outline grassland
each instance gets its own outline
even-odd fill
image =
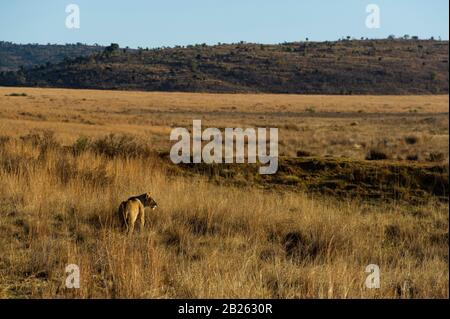
[[[319,156],[343,156],[355,159],[364,159],[371,148],[382,148],[394,159],[405,159],[409,156],[417,156],[420,161],[428,161],[430,153],[441,152],[444,158],[448,156],[448,95],[426,96],[314,96],[291,95],[160,93],[42,89],[0,88],[1,107],[0,112],[0,129],[7,135],[18,137],[35,131],[52,130],[62,144],[72,144],[80,136],[101,137],[111,133],[132,135],[145,139],[157,150],[166,150],[170,147],[169,134],[172,127],[192,127],[192,119],[201,119],[204,127],[278,127],[280,132],[280,154],[287,156],[296,156],[299,150]],[[8,96],[12,93],[26,93],[26,97]]]
[[[13,88],[0,88],[0,298],[7,298],[132,298],[230,297],[277,298],[448,298],[448,96],[356,96],[236,95],[119,92]],[[205,126],[224,127],[270,126],[280,128],[281,180],[260,180],[245,166],[230,166],[227,172],[171,165],[164,157],[169,148],[169,134],[172,127],[189,127],[194,119],[202,119]],[[147,215],[147,228],[129,238],[118,229],[114,216],[118,205],[124,198],[151,190],[160,207]],[[81,289],[65,289],[65,265],[73,263],[81,267]],[[368,289],[364,286],[366,265],[379,264],[381,271],[381,289]],[[349,183],[366,191],[372,186],[379,187],[381,196],[368,198],[361,196],[348,197],[342,192]],[[384,188],[374,183],[389,184],[393,181],[373,178],[403,171],[412,178],[406,183]],[[426,188],[429,183],[413,179],[421,174],[439,180],[444,187]],[[372,148],[384,153],[388,159],[380,161],[365,161]],[[322,185],[324,177],[336,181],[326,187],[331,192],[315,192],[311,185]],[[371,179],[349,181],[344,177],[361,170]],[[317,169],[307,170],[309,163],[315,163]],[[389,196],[398,190],[402,188],[401,196]]]

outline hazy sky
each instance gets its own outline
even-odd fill
[[[149,47],[182,45],[200,43],[214,44],[218,42],[228,43],[241,41],[265,43],[275,43],[304,40],[307,36],[310,40],[333,40],[350,35],[357,38],[364,37],[374,38],[385,37],[391,34],[400,35],[408,34],[428,38],[432,36],[448,39],[449,9],[448,0],[272,0],[169,0],[162,1],[150,0],[41,0],[37,1],[23,0],[0,0],[0,40],[21,43],[75,43],[73,42],[108,44],[114,41],[122,46],[139,47]],[[65,10],[68,4],[77,4],[80,9],[80,29],[67,29],[65,22],[68,15]],[[370,29],[366,27],[366,7],[370,4],[377,4],[380,9],[380,29]]]

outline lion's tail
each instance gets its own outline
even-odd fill
[[[121,222],[121,225],[127,227],[128,214],[128,210],[126,209],[127,203],[126,201],[125,201],[121,203],[118,210],[118,214]]]

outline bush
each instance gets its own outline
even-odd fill
[[[4,147],[11,139],[9,136],[0,136],[0,147]]]
[[[370,149],[365,158],[367,160],[385,160],[389,158],[388,154],[385,152],[379,149]]]
[[[297,150],[296,155],[298,157],[309,157],[313,155],[310,152],[301,150]]]
[[[41,133],[35,133],[22,136],[19,138],[26,143],[30,143],[35,147],[36,147],[40,148],[41,152],[45,153],[51,149],[57,149],[61,147],[61,146],[54,136],[54,132],[49,130],[47,130]]]
[[[440,162],[444,160],[445,158],[445,154],[441,152],[431,152],[429,156],[429,161],[434,162]]]
[[[314,107],[312,106],[308,106],[310,107],[305,108],[305,112],[308,113],[315,113],[316,111]]]
[[[405,138],[405,142],[410,145],[413,145],[418,143],[419,139],[418,137],[414,136],[408,136],[406,137]]]
[[[14,97],[25,97],[28,95],[25,93],[10,93],[12,94],[8,94],[5,96]]]
[[[95,152],[99,154],[105,155],[112,158],[117,156],[126,157],[147,157],[152,154],[150,147],[146,144],[135,140],[132,136],[111,134],[103,138],[98,139],[92,143],[90,148]]]
[[[284,127],[285,129],[289,130],[293,130],[298,131],[299,129],[299,127],[295,124],[287,123],[289,124],[285,124]]]
[[[387,225],[386,227],[385,225],[384,234],[385,240],[389,241],[387,242],[397,243],[400,241],[402,233],[400,227],[397,225]]]
[[[91,142],[89,138],[85,137],[79,137],[76,142],[72,145],[72,152],[74,155],[78,155],[86,151],[87,151],[90,146]]]
[[[283,247],[287,257],[294,260],[301,261],[306,259],[313,260],[317,259],[319,257],[324,257],[327,248],[325,243],[318,239],[313,237],[314,236],[309,236],[297,231],[288,233],[283,237],[282,242]]]
[[[409,161],[417,161],[419,160],[419,156],[416,154],[412,155],[409,155],[405,158]]]

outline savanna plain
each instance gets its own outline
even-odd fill
[[[449,298],[448,203],[449,95],[399,96],[353,96],[161,93],[19,88],[0,88],[0,298]],[[279,127],[280,170],[275,176],[259,176],[251,165],[173,165],[167,155],[173,142],[169,140],[171,129],[177,127],[191,128],[195,119],[201,119],[204,127]],[[122,200],[150,191],[159,207],[146,213],[146,227],[128,236],[119,228],[117,209]],[[80,266],[80,289],[67,289],[65,268],[69,263]],[[369,263],[380,267],[381,284],[379,289],[368,289],[365,284]]]

